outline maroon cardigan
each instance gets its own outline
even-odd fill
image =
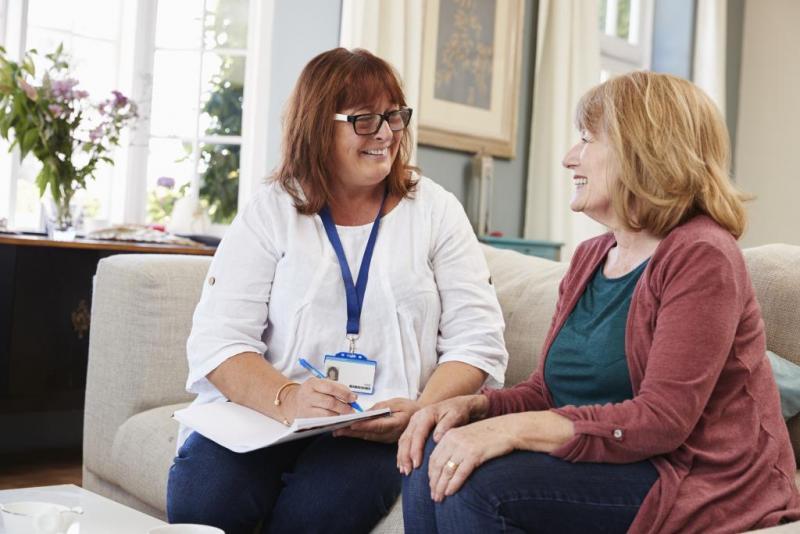
[[[625,347],[634,398],[615,404],[565,407],[553,410],[574,422],[575,436],[551,454],[573,462],[630,463],[650,459],[660,476],[646,497],[629,531],[634,532],[731,532],[775,525],[780,521],[800,519],[800,496],[794,483],[795,462],[772,371],[765,353],[765,332],[760,310],[742,254],[732,236],[707,216],[698,216],[670,232],[658,247],[634,290],[627,321]],[[544,361],[554,339],[584,291],[588,281],[615,242],[611,233],[583,242],[575,253],[568,271],[561,282],[557,307],[544,345],[538,368],[526,381],[506,390],[486,390],[490,403],[490,416],[523,411],[553,409],[553,402],[543,379]]]

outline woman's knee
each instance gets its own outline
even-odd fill
[[[169,472],[167,490],[167,515],[169,522],[193,522],[218,526],[227,531],[235,532],[242,523],[255,525],[263,514],[264,497],[263,485],[258,479],[258,470],[253,469],[254,459],[231,452],[197,434],[192,434],[179,451]]]

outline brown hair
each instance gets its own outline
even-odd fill
[[[344,109],[375,102],[387,95],[393,104],[405,106],[406,102],[398,75],[386,61],[362,49],[335,48],[318,55],[305,66],[296,84],[287,106],[284,122],[282,145],[282,161],[273,178],[277,180],[292,197],[296,208],[302,214],[315,214],[331,199],[328,179],[333,160],[334,130],[333,115]],[[402,198],[414,191],[415,184],[412,173],[415,168],[409,165],[411,139],[409,129],[402,130],[398,153],[387,177],[389,193]]]
[[[611,193],[612,203],[619,217],[630,230],[646,230],[661,238],[675,227],[697,214],[707,214],[738,239],[745,229],[746,217],[743,201],[750,198],[738,191],[730,181],[730,152],[728,132],[722,117],[713,101],[697,86],[683,79],[672,75],[640,71],[612,78],[588,91],[577,105],[576,124],[579,129],[605,133],[609,139],[619,177],[616,187]]]

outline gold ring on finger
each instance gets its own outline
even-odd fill
[[[459,463],[452,461],[454,460],[449,460],[445,465],[445,470],[452,476],[456,471],[458,469]]]

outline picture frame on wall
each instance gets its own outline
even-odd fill
[[[516,151],[517,110],[520,81],[524,12],[524,0],[427,0],[424,20],[421,83],[419,109],[419,143],[468,152],[481,153],[504,158],[514,158]]]

